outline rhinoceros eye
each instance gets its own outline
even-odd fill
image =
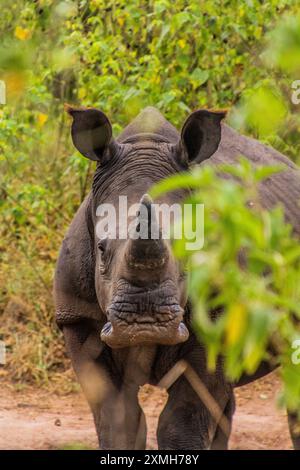
[[[111,256],[111,251],[110,251],[108,246],[107,239],[103,239],[99,241],[97,245],[101,255],[99,261],[100,261],[99,265],[100,271],[101,274],[108,279],[109,277],[110,262]]]

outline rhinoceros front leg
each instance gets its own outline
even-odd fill
[[[104,400],[100,409],[94,412],[94,417],[99,440],[100,448],[104,450],[110,450],[114,449],[125,450],[141,450],[145,449],[146,443],[146,424],[145,417],[137,401],[137,390],[128,391],[124,391],[112,393]]]
[[[168,391],[169,395],[168,402],[161,415],[159,421],[157,437],[159,449],[183,450],[185,449],[194,450],[209,449],[214,436],[220,440],[223,447],[227,446],[227,439],[225,443],[223,436],[216,434],[216,425],[210,413],[186,378],[182,377],[176,381]],[[214,443],[218,446],[218,441]],[[228,399],[224,394],[224,398]]]
[[[231,396],[228,400],[223,412],[223,416],[227,419],[229,429],[226,434],[219,424],[218,425],[211,445],[210,450],[227,450],[232,426],[232,419],[234,414],[235,408],[235,401],[234,394],[235,393],[231,392]]]
[[[72,362],[73,367],[87,399],[93,414],[100,447],[107,450],[116,449],[144,449],[146,441],[146,430],[145,419],[137,398],[138,387],[128,387],[124,386],[122,379],[113,362],[109,348],[103,345],[100,340],[100,327],[92,320],[83,320],[77,323],[63,327],[63,331],[67,349]]]

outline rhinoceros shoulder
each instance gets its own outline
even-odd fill
[[[56,317],[57,321],[60,325],[77,321],[82,317],[98,319],[100,314],[95,288],[95,272],[94,245],[93,236],[89,227],[89,207],[91,200],[91,195],[88,195],[79,208],[62,243],[61,249],[56,267],[54,282],[54,293],[56,308]]]

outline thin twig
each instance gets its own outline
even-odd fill
[[[199,397],[213,418],[216,424],[216,427],[219,426],[228,438],[230,434],[230,425],[229,421],[223,413],[223,411],[193,368],[184,360],[179,360],[165,375],[158,384],[158,387],[169,389],[180,376],[184,374],[184,375]]]

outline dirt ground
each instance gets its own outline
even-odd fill
[[[11,386],[2,384],[0,390],[0,449],[54,449],[97,448],[97,440],[91,415],[82,393],[75,393],[67,396],[51,395],[43,390],[31,389],[17,393]],[[234,419],[232,435],[230,441],[230,449],[292,449],[291,442],[289,436],[285,411],[277,409],[276,401],[280,388],[280,382],[275,373],[266,378],[237,390],[236,394],[237,402],[237,409]],[[145,386],[140,394],[142,406],[146,414],[148,429],[147,449],[156,449],[156,441],[155,432],[158,416],[164,404],[165,393],[154,387]]]

